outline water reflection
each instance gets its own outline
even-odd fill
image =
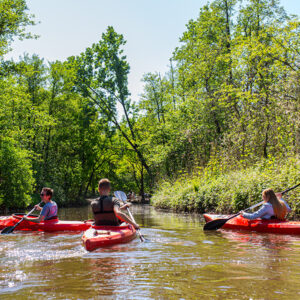
[[[270,249],[279,249],[292,250],[291,246],[296,242],[300,242],[300,237],[291,235],[279,235],[266,233],[248,232],[237,231],[225,230],[221,230],[220,233],[222,237],[235,242],[252,244],[253,245]]]

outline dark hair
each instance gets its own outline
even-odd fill
[[[53,194],[53,189],[47,187],[43,187],[42,190],[42,192],[45,192],[47,196],[50,196],[50,200],[52,198]]]
[[[105,178],[103,180],[102,178],[99,182],[98,187],[99,190],[104,190],[102,189],[106,190],[111,188],[111,184],[109,180],[110,179]]]

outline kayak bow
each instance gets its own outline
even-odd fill
[[[88,229],[92,224],[94,220],[82,221],[62,221],[57,218],[51,220],[41,221],[40,223],[36,223],[24,220],[14,230],[29,231],[43,231],[47,232],[66,231],[84,231]],[[22,218],[24,214],[13,214],[12,216],[8,216],[0,217],[0,231],[4,228],[16,225]],[[29,215],[29,218],[35,218],[35,215]]]
[[[130,242],[132,240],[136,237],[136,231],[132,225],[126,225],[124,226],[93,226],[84,232],[82,239],[84,246],[88,251],[92,251],[98,248],[109,246],[117,244]]]

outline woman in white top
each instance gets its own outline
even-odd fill
[[[250,219],[258,219],[256,218],[269,219],[273,217],[277,219],[285,219],[286,214],[291,211],[291,209],[287,203],[282,199],[282,194],[280,193],[275,194],[273,190],[271,189],[267,189],[262,192],[262,197],[265,203],[263,205],[259,210],[253,213],[248,213],[242,212],[242,216],[245,218]]]

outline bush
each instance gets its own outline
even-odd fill
[[[248,207],[256,203],[261,201],[261,194],[264,189],[270,187],[277,191],[281,191],[300,182],[300,162],[299,158],[289,158],[279,161],[273,160],[265,160],[251,167],[240,170],[231,171],[221,174],[213,174],[206,169],[202,170],[197,176],[182,178],[172,182],[166,182],[160,186],[152,198],[151,203],[157,208],[169,208],[177,211],[204,212],[233,213]],[[300,216],[300,208],[298,208],[299,196],[299,191],[295,189],[289,193],[289,202],[293,211],[294,216]]]
[[[33,186],[34,182],[31,161],[28,156],[28,152],[27,151],[16,146],[13,140],[9,138],[2,138],[0,142],[0,205],[4,208],[25,208],[31,203],[31,199],[30,195],[33,190]]]

